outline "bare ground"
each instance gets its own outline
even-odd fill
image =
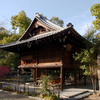
[[[36,99],[27,98],[26,96],[18,94],[13,94],[9,92],[4,91],[0,91],[0,100],[34,100]]]
[[[93,94],[89,96],[79,100],[100,100],[100,95],[99,97],[97,93],[97,96]]]

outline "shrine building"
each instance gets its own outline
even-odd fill
[[[74,74],[74,83],[76,87],[77,85],[77,73],[80,69],[80,65],[79,61],[75,61],[73,58],[73,54],[76,52],[78,52],[79,53],[81,48],[85,48],[85,44],[83,43],[84,39],[73,27],[74,26],[70,23],[67,24],[64,28],[57,25],[53,23],[49,20],[38,13],[36,13],[34,18],[33,20],[25,32],[20,38],[19,40],[12,43],[6,44],[4,45],[0,45],[0,49],[5,50],[11,52],[18,53],[20,56],[20,60],[19,58],[20,63],[18,67],[20,73],[20,69],[33,69],[33,81],[35,82],[40,75],[39,71],[44,70],[46,75],[50,75],[49,70],[55,71],[53,70],[55,70],[58,76],[59,77],[55,78],[54,77],[55,83],[60,83],[61,87],[61,90],[63,90],[63,88],[65,81],[66,71],[71,70],[73,70]],[[61,72],[60,73],[59,76],[57,71]]]

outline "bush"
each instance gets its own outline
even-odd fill
[[[49,88],[51,86],[48,85],[51,80],[50,81],[51,77],[51,76],[42,75],[42,77],[40,79],[42,89],[40,89],[41,95],[42,97],[43,95],[43,97],[52,95],[52,94]]]
[[[0,68],[0,78],[7,76],[5,75],[10,75],[11,73],[10,69],[8,69],[10,68],[4,65],[3,64]]]

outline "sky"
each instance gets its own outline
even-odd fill
[[[92,4],[100,3],[100,0],[0,0],[0,22],[2,22],[4,23],[4,27],[7,29],[12,31],[12,25],[11,27],[10,22],[11,16],[13,16],[17,15],[20,11],[24,10],[27,16],[33,20],[34,17],[36,12],[41,13],[49,19],[51,19],[53,16],[60,17],[58,18],[64,21],[64,27],[66,27],[66,26],[69,22],[73,24],[74,25],[74,29],[81,35],[83,36],[85,34],[87,26],[91,26],[92,25],[92,21],[96,19],[95,18],[94,16],[91,16],[90,8],[94,5]]]

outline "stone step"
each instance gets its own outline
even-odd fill
[[[87,91],[82,93],[81,93],[77,95],[71,97],[67,99],[62,99],[65,100],[78,100],[82,98],[86,97],[92,94],[94,92]]]

